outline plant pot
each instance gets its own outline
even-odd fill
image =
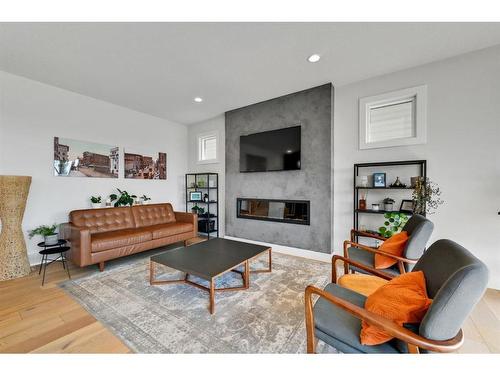
[[[46,236],[44,238],[45,245],[50,246],[50,245],[54,245],[58,244],[58,235],[56,234],[52,235]]]
[[[380,204],[376,203],[377,204],[372,204],[372,210],[375,211],[379,211],[380,207]]]
[[[385,211],[393,211],[393,203],[385,203],[384,205]]]
[[[91,203],[92,208],[94,209],[101,208],[101,203]]]

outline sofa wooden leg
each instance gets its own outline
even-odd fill
[[[104,270],[104,264],[105,264],[104,262],[100,262],[99,264],[99,268],[100,272],[103,272]]]
[[[188,241],[186,240],[183,241],[184,247],[187,247],[188,245]]]

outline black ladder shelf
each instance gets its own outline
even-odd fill
[[[207,237],[208,241],[212,237],[219,237],[219,184],[218,173],[207,172],[209,173],[189,173],[185,175],[186,203],[186,212],[191,212],[192,208],[197,205],[205,209],[204,214],[198,216],[198,233]],[[189,192],[201,192],[202,196],[202,201],[194,201],[190,200]],[[206,193],[208,201],[204,201],[203,198]],[[211,222],[215,223],[213,229],[211,229]],[[204,231],[199,229],[205,227]]]

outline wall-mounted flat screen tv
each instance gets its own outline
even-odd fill
[[[240,138],[240,172],[261,172],[270,171],[297,170],[301,169],[301,126],[295,126],[286,128],[258,133],[242,136]]]

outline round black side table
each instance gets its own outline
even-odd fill
[[[62,239],[57,241],[59,243],[52,245],[46,245],[44,241],[37,244],[40,248],[41,247],[45,248],[38,253],[42,255],[42,260],[40,264],[39,272],[39,276],[43,268],[42,286],[44,285],[46,270],[47,266],[55,262],[61,262],[64,269],[66,269],[69,279],[71,279],[71,277],[65,254],[71,248],[68,246],[63,246],[68,242]],[[55,254],[59,254],[58,258],[52,259],[48,259],[48,255],[53,255]]]

